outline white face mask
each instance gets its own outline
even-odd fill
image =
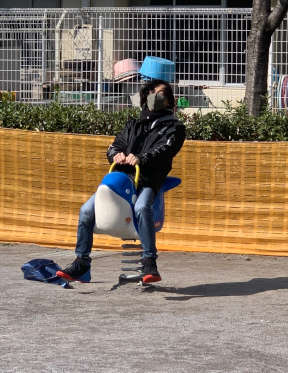
[[[147,104],[149,111],[154,112],[156,112],[165,109],[167,106],[167,100],[165,96],[161,93],[150,93],[147,97]]]

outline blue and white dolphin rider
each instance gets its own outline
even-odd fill
[[[136,222],[138,234],[143,251],[142,264],[142,274],[144,282],[154,282],[162,280],[156,265],[157,253],[155,228],[153,216],[153,202],[172,167],[173,158],[180,151],[185,139],[185,127],[174,115],[175,100],[171,85],[165,81],[159,80],[150,80],[140,89],[140,101],[141,109],[140,118],[129,120],[123,130],[117,135],[107,151],[107,157],[110,163],[116,163],[114,170],[134,175],[136,164],[141,168],[134,207],[134,215]],[[95,219],[95,192],[88,201],[81,206],[79,217],[76,248],[75,249],[76,259],[64,269],[57,272],[57,275],[71,281],[80,280],[85,273],[90,272],[91,260],[90,255],[93,244],[93,232],[99,233],[95,227],[97,216]]]

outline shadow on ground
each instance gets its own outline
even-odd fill
[[[181,288],[173,287],[163,287],[159,285],[155,285],[147,288],[144,292],[157,292],[180,295],[176,297],[170,296],[164,297],[168,300],[174,300],[183,301],[198,297],[212,297],[235,296],[246,296],[268,291],[283,289],[288,289],[288,277],[280,277],[278,278],[257,278],[244,282],[231,282],[225,283],[203,284]]]

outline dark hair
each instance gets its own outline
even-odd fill
[[[165,86],[164,91],[165,97],[167,97],[168,101],[168,108],[173,109],[175,105],[175,100],[173,92],[171,85],[167,82],[163,80],[158,80],[154,80],[148,81],[145,85],[141,87],[140,94],[140,105],[142,108],[144,104],[145,105],[147,101],[147,97],[150,91],[152,91],[158,86],[163,84]]]

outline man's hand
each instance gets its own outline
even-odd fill
[[[140,163],[140,161],[138,157],[131,153],[126,157],[126,159],[125,163],[127,164],[131,164],[129,165],[134,166]]]
[[[113,157],[113,162],[117,163],[118,164],[123,164],[127,163],[126,160],[126,155],[122,152],[118,153]]]

